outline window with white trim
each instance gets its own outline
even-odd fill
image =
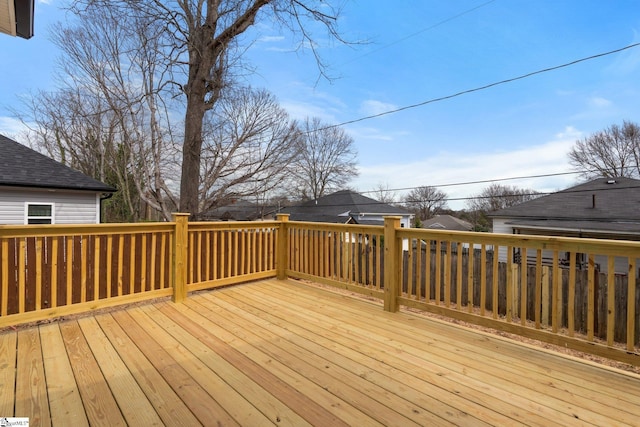
[[[26,213],[25,224],[53,224],[53,203],[26,203]]]

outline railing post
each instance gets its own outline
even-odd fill
[[[386,216],[384,219],[384,311],[395,312],[399,310],[398,297],[400,294],[400,246],[396,237],[396,229],[400,228],[401,217],[397,216]]]
[[[172,278],[173,292],[172,301],[178,303],[183,302],[186,298],[187,293],[186,289],[187,273],[188,241],[188,218],[190,214],[186,213],[174,213],[172,216],[173,222],[175,222],[175,231],[173,247],[173,276]]]
[[[277,257],[277,277],[279,280],[283,280],[287,279],[286,270],[288,260],[287,253],[287,249],[288,245],[286,224],[289,220],[289,214],[277,214],[276,218],[280,223],[278,234]]]

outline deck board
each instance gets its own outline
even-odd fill
[[[54,324],[40,326],[40,337],[42,345],[44,367],[47,380],[47,388],[52,426],[67,423],[80,427],[90,425],[84,410],[83,403],[75,379],[58,324]]]
[[[415,314],[383,312],[381,305],[292,281],[269,280],[192,294],[182,305],[164,301],[81,318],[0,333],[0,416],[29,416],[32,425],[241,425],[245,426],[450,425],[480,426],[537,425],[636,425],[640,415],[640,377],[635,375]]]

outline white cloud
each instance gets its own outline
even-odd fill
[[[285,37],[283,36],[263,36],[258,39],[259,42],[267,43],[278,42],[285,40]]]
[[[381,114],[390,111],[395,110],[399,107],[396,105],[375,100],[365,100],[360,104],[359,112],[363,115],[367,116]]]
[[[548,142],[510,151],[492,151],[487,147],[483,147],[479,151],[455,152],[442,151],[427,158],[420,159],[410,163],[384,163],[359,167],[360,176],[354,181],[354,186],[361,191],[373,190],[381,183],[387,184],[390,189],[402,189],[425,185],[438,186],[447,193],[450,199],[462,199],[475,195],[490,183],[455,185],[448,184],[467,183],[507,178],[524,177],[570,172],[571,168],[568,161],[567,153],[582,133],[571,127],[567,127]],[[577,176],[572,174],[540,178],[526,178],[504,181],[500,183],[545,192],[556,191],[574,184]],[[454,209],[464,209],[465,200],[451,200],[448,205]]]
[[[609,107],[613,104],[610,100],[600,97],[593,97],[588,100],[588,103],[590,107],[599,108],[605,108]]]

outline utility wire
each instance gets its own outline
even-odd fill
[[[486,85],[458,92],[453,94],[431,99],[425,101],[376,114],[362,117],[337,124],[327,126],[309,131],[307,133],[315,132],[338,127],[388,115],[406,110],[415,108],[434,103],[454,98],[464,95],[488,89],[493,87],[520,80],[540,74],[568,67],[580,63],[610,55],[640,46],[640,42],[606,52],[597,54],[582,58],[563,64],[531,72],[515,77],[488,84]]]
[[[497,0],[490,0],[473,8],[472,8],[459,13],[420,30],[400,38],[387,44],[380,47],[367,52],[359,56],[352,58],[347,61],[342,63],[341,65],[345,65],[351,63],[371,54],[378,52],[382,50],[400,43],[410,38],[414,37],[427,31],[431,30],[465,15],[490,4]]]
[[[512,177],[481,180],[461,182],[443,184],[429,185],[428,187],[436,188],[469,185],[516,180],[550,177],[585,173],[585,171],[575,171],[571,172],[565,172],[544,174]],[[361,194],[373,193],[377,193],[381,191],[385,192],[402,191],[412,190],[425,186],[414,186],[412,187],[408,187],[392,189],[374,190],[361,192]],[[594,170],[592,171],[586,171],[587,172],[597,172]]]

